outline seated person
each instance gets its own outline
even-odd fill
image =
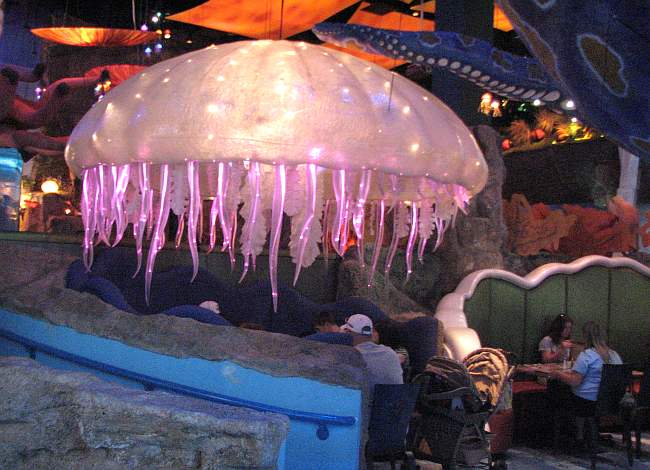
[[[361,314],[355,314],[348,318],[345,324],[340,327],[341,331],[350,333],[353,337],[353,345],[362,355],[366,363],[369,373],[368,379],[370,386],[370,390],[374,390],[374,384],[403,384],[403,379],[402,370],[399,358],[396,352],[387,346],[376,344],[373,340],[373,321],[368,317]]]
[[[573,395],[572,407],[577,418],[577,441],[583,440],[584,424],[584,418],[595,416],[596,402],[600,385],[603,364],[622,364],[621,359],[617,352],[611,349],[607,344],[598,324],[589,320],[583,327],[583,334],[586,345],[586,349],[580,353],[571,370],[555,370],[550,372],[550,377],[558,379],[572,387]]]
[[[571,349],[573,345],[570,339],[571,337],[573,321],[570,317],[564,314],[559,314],[552,322],[546,336],[540,341],[538,349],[540,352],[542,362],[547,363],[562,362],[570,359]]]
[[[314,329],[319,333],[328,333],[335,332],[337,333],[341,331],[339,326],[337,325],[334,314],[329,311],[324,311],[319,313],[314,323]]]

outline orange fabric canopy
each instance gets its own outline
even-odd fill
[[[43,39],[60,44],[75,46],[80,46],[89,47],[133,46],[158,40],[158,35],[154,32],[145,32],[137,30],[106,28],[84,27],[52,27],[50,28],[40,28],[30,29],[33,34]]]
[[[118,85],[133,75],[143,70],[146,66],[127,64],[114,64],[112,65],[104,65],[95,67],[84,73],[84,77],[89,77],[99,79],[102,71],[107,70],[110,75],[110,80],[113,87]]]
[[[194,8],[167,17],[167,19],[233,33],[244,36],[259,39],[279,39],[281,30],[283,39],[307,30],[338,12],[356,3],[356,0],[320,0],[316,1],[294,0],[210,0]]]

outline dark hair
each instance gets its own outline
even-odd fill
[[[564,314],[560,314],[555,317],[550,325],[547,334],[552,340],[554,344],[559,345],[562,340],[561,335],[567,323],[574,323],[572,319],[568,315]]]
[[[314,322],[314,327],[324,325],[329,323],[332,324],[337,325],[337,324],[334,312],[330,311],[322,311],[318,313]]]

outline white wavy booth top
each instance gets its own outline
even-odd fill
[[[480,339],[474,330],[468,327],[467,320],[464,310],[464,302],[472,296],[476,288],[481,281],[488,278],[505,280],[525,289],[530,289],[539,285],[550,276],[558,274],[573,274],[591,266],[604,266],[609,268],[626,267],[633,269],[640,273],[650,277],[650,268],[632,259],[623,256],[611,258],[595,255],[580,258],[568,264],[560,263],[550,263],[539,267],[523,277],[508,271],[497,269],[486,269],[473,272],[464,278],[459,284],[455,291],[444,296],[437,305],[435,317],[443,323],[444,328],[447,351],[453,358],[460,360],[469,353],[481,347]]]

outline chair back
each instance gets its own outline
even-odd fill
[[[650,360],[648,360],[644,367],[644,374],[641,381],[639,393],[637,397],[637,402],[639,406],[650,407]]]
[[[374,459],[387,458],[405,452],[405,441],[409,423],[415,407],[420,388],[420,384],[377,384],[374,388],[374,397],[371,412],[366,453]]]
[[[617,414],[619,410],[619,404],[625,393],[627,388],[630,384],[631,378],[631,367],[627,364],[603,364],[600,386],[598,392],[596,407],[596,412],[598,416]]]

